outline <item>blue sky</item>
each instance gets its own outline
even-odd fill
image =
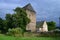
[[[60,15],[60,0],[0,0],[0,17],[4,18],[6,13],[11,13],[12,14],[13,13],[13,9],[17,7],[22,7],[29,3],[31,3],[31,4],[35,10],[36,12],[36,19],[37,21],[44,20],[51,21],[52,20],[56,22],[58,25],[59,21],[58,18]]]

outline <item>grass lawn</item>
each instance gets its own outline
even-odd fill
[[[8,36],[0,35],[0,40],[60,40],[60,37],[16,37]]]

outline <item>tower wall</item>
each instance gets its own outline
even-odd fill
[[[26,30],[31,30],[31,32],[37,31],[36,30],[36,16],[35,12],[29,11],[31,10],[26,10],[27,16],[30,20],[30,23],[26,26]]]

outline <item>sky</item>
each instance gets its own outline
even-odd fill
[[[60,0],[0,0],[0,17],[3,18],[5,17],[6,13],[11,13],[12,14],[13,13],[13,9],[15,9],[17,7],[23,7],[29,3],[31,3],[32,6],[36,12],[36,20],[39,21],[43,20],[50,21],[55,21],[57,24],[58,26],[59,22],[60,12]]]

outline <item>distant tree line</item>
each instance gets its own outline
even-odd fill
[[[49,21],[51,22],[47,22],[49,32],[50,31],[56,29],[56,23],[53,21]]]

